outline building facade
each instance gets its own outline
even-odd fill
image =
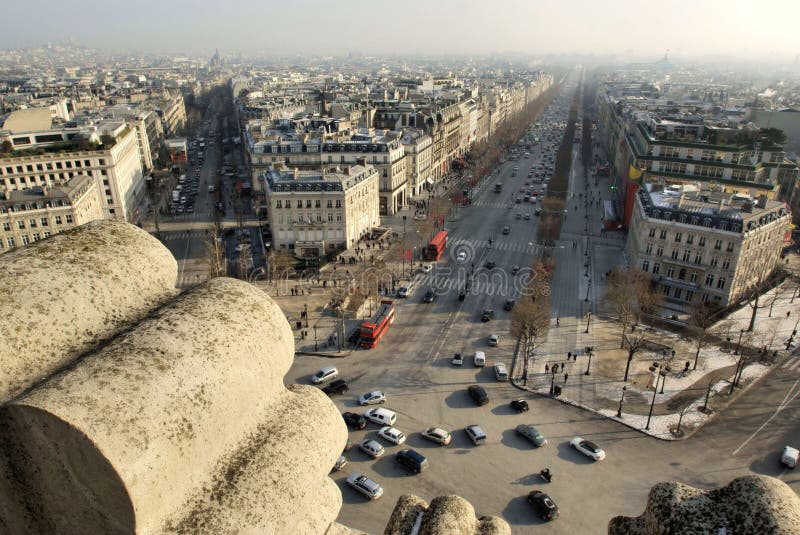
[[[293,251],[298,258],[316,258],[335,251],[350,248],[362,237],[380,224],[378,197],[380,173],[373,165],[354,165],[339,167],[324,167],[320,170],[306,171],[295,170],[287,171],[268,169],[261,178],[269,207],[268,214],[275,248]]]
[[[784,203],[770,200],[764,194],[757,199],[723,192],[676,187],[664,189],[648,186],[638,190],[626,247],[629,264],[650,274],[667,301],[679,305],[710,301],[723,306],[733,304],[773,271],[777,264],[789,230],[791,217]]]
[[[63,185],[47,186],[38,186],[16,190],[6,189],[0,195],[0,254],[21,246],[27,245],[74,227],[96,220],[104,219],[104,204],[99,192],[96,181],[89,175],[78,175],[66,181]]]
[[[434,183],[432,176],[432,139],[420,129],[404,129],[401,138],[406,157],[406,178],[408,186],[408,196],[412,198],[420,195],[431,188]]]

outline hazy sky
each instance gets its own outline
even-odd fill
[[[672,57],[722,54],[751,58],[794,59],[800,52],[800,0],[663,0],[658,2],[639,0],[382,0],[124,0],[27,0],[7,3],[2,8],[3,25],[0,34],[0,48],[28,47],[72,38],[75,43],[112,50],[130,49],[159,52],[208,52],[218,46],[222,52],[306,53],[337,54],[355,51],[363,53],[473,53],[515,51],[538,53],[576,53],[662,56],[668,49]]]

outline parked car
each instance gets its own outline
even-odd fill
[[[326,386],[321,389],[329,396],[336,394],[340,395],[349,390],[349,387],[344,379],[336,379]]]
[[[527,500],[533,507],[542,520],[549,521],[558,517],[560,513],[558,508],[549,496],[541,491],[535,490],[528,494]]]
[[[496,266],[496,262],[492,261],[488,261],[485,263],[485,267],[490,270],[495,268]]]
[[[473,424],[465,427],[465,432],[469,439],[477,446],[485,443],[486,439],[486,435],[482,428],[478,425]]]
[[[487,404],[489,400],[488,395],[485,389],[478,385],[472,385],[468,387],[468,393],[475,403],[479,406]]]
[[[581,453],[597,461],[603,460],[606,456],[605,452],[594,443],[588,440],[586,440],[580,437],[575,437],[570,441],[570,446],[574,448]]]
[[[494,310],[490,309],[484,309],[481,316],[481,321],[483,322],[487,322],[494,318]]]
[[[320,384],[338,377],[338,371],[336,367],[327,367],[320,370],[313,375],[311,379],[312,383],[316,384]]]
[[[363,452],[372,457],[375,458],[381,457],[385,451],[384,447],[378,442],[372,439],[366,439],[359,444],[359,449]]]
[[[517,399],[510,402],[511,407],[518,413],[525,412],[529,411],[529,406],[527,401],[523,399]]]
[[[504,363],[500,362],[496,362],[494,366],[494,371],[497,381],[508,381],[508,373],[507,368]]]
[[[451,363],[454,366],[462,366],[463,364],[463,358],[461,354],[462,353],[455,353]]]
[[[359,405],[364,406],[366,405],[381,404],[385,403],[386,399],[385,394],[381,391],[371,391],[361,395],[358,400]]]
[[[488,345],[492,347],[496,347],[498,345],[500,336],[498,335],[500,334],[491,334],[489,338]]]
[[[428,466],[428,461],[423,455],[412,449],[405,449],[398,451],[395,457],[396,461],[412,473],[420,473],[426,470]]]
[[[358,492],[371,500],[378,499],[383,493],[383,488],[375,481],[360,473],[356,472],[348,476],[346,480],[347,484]]]
[[[534,444],[535,446],[540,447],[548,443],[543,435],[534,427],[531,425],[521,424],[516,427],[516,432]]]
[[[396,415],[393,411],[383,408],[375,408],[367,411],[364,415],[365,418],[370,421],[379,425],[385,426],[387,425],[392,426],[396,421]]]
[[[378,432],[379,436],[384,439],[393,444],[398,445],[404,443],[406,439],[405,435],[399,430],[393,427],[385,426]]]
[[[473,358],[473,363],[475,367],[484,367],[485,365],[485,353],[481,351],[476,351]]]
[[[341,415],[347,425],[356,429],[360,430],[365,428],[367,424],[366,420],[363,416],[356,413],[350,412],[346,412]]]
[[[505,302],[504,306],[504,310],[508,311],[512,310],[515,304],[515,300],[513,299],[507,299]]]
[[[435,292],[431,289],[429,289],[425,294],[423,298],[423,302],[426,303],[431,303],[435,301],[436,296]]]
[[[337,472],[337,471],[341,470],[344,466],[348,464],[348,462],[347,458],[343,455],[341,455],[337,460],[331,470],[331,473]]]
[[[435,427],[430,427],[421,432],[421,436],[426,439],[433,442],[437,443],[441,445],[448,445],[451,441],[451,436],[449,432],[441,428]]]

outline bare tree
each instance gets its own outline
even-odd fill
[[[627,341],[627,349],[628,353],[625,371],[623,380],[625,383],[628,379],[630,367],[632,361],[635,355],[646,347],[647,341],[644,333],[638,333],[632,332],[630,336],[625,336],[623,333],[623,348]]]
[[[710,342],[712,338],[718,334],[717,330],[712,331],[711,327],[715,322],[716,314],[721,308],[709,302],[698,301],[693,306],[685,330],[688,335],[694,342],[696,352],[694,360],[693,370],[696,370],[701,350]]]
[[[620,349],[624,347],[626,330],[629,324],[633,322],[638,323],[641,319],[642,314],[651,312],[660,304],[661,296],[653,288],[650,276],[645,272],[631,267],[621,267],[615,269],[607,279],[607,288],[603,300],[614,309],[618,317],[618,321],[622,324],[621,342]]]
[[[289,252],[284,250],[273,250],[267,255],[267,265],[270,281],[275,282],[276,291],[276,295],[280,296],[280,281],[288,277],[289,272],[293,270],[295,260]]]
[[[210,278],[217,278],[225,275],[226,269],[226,255],[223,240],[221,239],[216,225],[210,225],[206,232],[206,239],[205,244],[206,258],[208,265]]]
[[[524,376],[527,377],[527,364],[534,354],[538,340],[546,335],[550,322],[550,297],[549,276],[541,264],[537,264],[532,267],[538,275],[526,289],[523,293],[524,297],[516,305],[512,311],[510,331],[521,347],[524,358]]]
[[[747,292],[751,297],[747,304],[751,309],[751,316],[747,332],[753,332],[759,309],[770,307],[774,303],[769,299],[764,299],[762,294],[769,290],[773,281],[773,274],[775,269],[777,258],[777,253],[774,257],[768,258],[761,258],[759,262],[752,262],[745,266],[745,272],[744,276],[747,286]]]

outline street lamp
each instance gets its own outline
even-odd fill
[[[654,406],[655,399],[658,392],[658,383],[661,377],[665,377],[665,373],[662,369],[656,377],[656,384],[654,389],[653,398],[652,398],[647,421],[645,428],[645,430],[649,430],[649,426]],[[664,375],[661,375],[663,371]]]
[[[589,295],[592,282],[591,277],[588,282],[587,289],[587,293],[584,301],[587,302],[589,301]],[[587,269],[587,274],[588,272],[588,267]]]
[[[315,324],[313,328],[315,337],[315,351],[318,351],[318,347],[317,330],[317,325]]]
[[[617,413],[617,417],[621,419],[623,418],[622,413],[622,408],[624,400],[626,389],[627,391],[627,387],[625,384],[622,389],[622,393]]]
[[[588,334],[589,332],[592,313],[590,310],[587,314],[587,323],[585,333]]]
[[[308,318],[308,306],[306,302],[304,305],[305,328],[306,326],[306,329],[309,325]]]

